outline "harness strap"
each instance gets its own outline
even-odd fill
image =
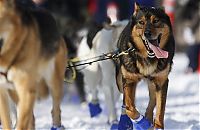
[[[65,77],[64,81],[70,83],[72,83],[76,78],[76,74],[75,67],[81,66],[84,65],[91,65],[93,63],[97,62],[111,59],[115,60],[119,58],[120,56],[124,55],[128,55],[130,53],[135,51],[135,48],[131,47],[124,51],[121,51],[118,49],[114,51],[109,53],[103,54],[99,56],[94,57],[83,60],[81,60],[78,58],[77,57],[70,60],[68,66],[66,68],[72,71],[72,75],[71,77],[73,78],[69,79],[68,79]],[[81,69],[79,70],[82,70],[86,68],[88,66],[84,67]]]
[[[87,60],[81,60],[83,61],[79,60],[76,60],[76,61],[72,59],[72,63],[74,63],[73,65],[69,65],[65,68],[75,67],[85,65],[91,65],[93,63],[106,60],[111,59],[115,60],[121,56],[124,55],[128,55],[130,53],[135,51],[135,48],[131,47],[132,48],[128,48],[127,50],[119,52],[121,51],[118,49],[114,51],[109,53],[103,54],[99,56],[94,57],[86,59]],[[79,63],[79,62],[83,62],[84,63]],[[77,57],[76,59],[78,59]],[[73,62],[74,61],[76,62]],[[80,64],[77,64],[78,63]]]

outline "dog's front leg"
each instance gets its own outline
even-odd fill
[[[0,120],[3,126],[3,129],[11,130],[11,125],[10,114],[9,109],[9,105],[8,101],[9,103],[8,96],[9,96],[7,92],[7,89],[0,87]]]
[[[33,111],[29,121],[28,128],[32,130],[36,129],[35,128],[35,120],[34,113]]]
[[[28,128],[30,123],[32,120],[32,115],[34,104],[35,99],[36,95],[36,88],[35,84],[34,79],[28,78],[28,75],[25,79],[25,77],[22,78],[22,80],[18,80],[15,82],[17,94],[18,94],[19,101],[18,102],[18,117],[16,129],[19,130],[26,130],[31,128]]]
[[[161,86],[157,86],[156,97],[156,115],[154,123],[154,128],[157,128],[164,129],[164,120],[165,108],[167,95],[168,85],[168,80],[169,79],[165,80],[163,85]]]
[[[126,112],[129,117],[133,119],[137,119],[139,116],[140,115],[138,111],[136,110],[135,105],[135,96],[136,84],[132,82],[130,83],[128,83],[126,82],[123,89],[124,89],[124,100],[126,108]]]
[[[143,130],[151,129],[152,127],[152,125],[150,121],[145,117],[139,113],[135,107],[135,96],[136,86],[136,82],[132,82],[134,81],[131,82],[127,84],[127,82],[125,83],[124,88],[124,99],[125,97],[124,101],[126,106],[126,112],[127,114],[131,119],[133,126],[136,130],[140,130],[145,129]]]
[[[150,81],[148,81],[148,85],[149,95],[149,101],[148,106],[146,110],[145,117],[147,117],[148,120],[149,118],[149,122],[150,120],[152,124],[153,122],[153,112],[156,105],[156,88],[155,84]]]

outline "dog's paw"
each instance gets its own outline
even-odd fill
[[[111,126],[110,130],[118,130],[118,123],[120,123],[116,120],[111,122]]]
[[[101,107],[100,107],[99,103],[93,104],[94,103],[89,103],[88,105],[91,118],[92,117],[98,116],[102,111]]]
[[[52,125],[51,130],[65,130],[65,128],[62,124],[61,126],[53,126]]]
[[[152,128],[153,126],[150,121],[146,118],[143,116],[141,114],[139,118],[135,120],[131,119],[132,123],[133,123],[133,127],[137,130],[147,130]]]
[[[125,114],[124,114],[120,116],[120,120],[118,126],[118,130],[133,130],[133,125],[131,119]]]

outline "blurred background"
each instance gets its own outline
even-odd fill
[[[138,2],[140,5],[160,7],[164,7],[165,11],[170,17],[173,28],[176,44],[176,53],[184,53],[188,60],[184,73],[186,74],[195,72],[200,71],[200,34],[200,14],[199,10],[200,2],[199,0],[31,0],[40,8],[44,8],[50,11],[53,15],[57,21],[60,32],[64,37],[66,41],[69,51],[69,57],[72,58],[76,57],[76,52],[79,44],[83,36],[87,35],[87,31],[92,32],[96,32],[101,29],[105,22],[113,22],[108,20],[108,14],[115,20],[122,20],[129,19],[132,14],[134,10],[134,2]],[[77,71],[77,79],[75,82],[75,86],[81,86],[77,88],[81,99],[81,102],[85,100],[84,88],[83,75]]]
[[[56,19],[59,27],[60,31],[65,38],[67,45],[69,49],[69,57],[72,58],[76,57],[76,51],[79,44],[83,36],[86,35],[86,30],[94,32],[100,30],[105,22],[108,22],[108,15],[115,15],[117,11],[117,17],[112,19],[122,20],[129,19],[133,12],[134,8],[134,2],[138,2],[140,5],[160,7],[164,7],[166,12],[170,17],[173,27],[174,34],[176,43],[176,52],[186,54],[188,60],[186,69],[184,71],[186,74],[196,72],[199,70],[200,56],[200,14],[199,10],[200,2],[199,0],[33,0],[39,8],[44,8],[50,11]],[[83,84],[82,78],[82,74],[78,74],[77,79],[79,85]],[[82,100],[84,100],[84,95],[82,95]],[[82,89],[79,91],[83,91]]]
[[[80,33],[78,36],[78,32],[83,29],[89,29],[95,26],[100,26],[107,21],[107,12],[108,8],[116,8],[118,12],[117,19],[120,20],[129,19],[134,9],[134,3],[135,1],[142,5],[159,7],[163,6],[166,12],[170,17],[173,26],[176,43],[176,52],[185,52],[190,60],[191,62],[188,67],[187,72],[192,72],[196,71],[198,67],[198,63],[199,59],[198,58],[200,38],[200,17],[199,8],[200,4],[199,0],[139,0],[33,0],[39,7],[44,8],[50,10],[56,19],[61,32],[68,42],[72,42],[75,46],[80,38]],[[70,47],[71,54],[75,53],[75,49],[73,45],[71,49]]]

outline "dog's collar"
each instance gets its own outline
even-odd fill
[[[113,59],[119,58],[120,56],[125,55],[129,55],[131,53],[135,52],[135,48],[133,47],[131,47],[123,51],[121,49],[117,49],[116,52],[115,50],[112,56]]]

